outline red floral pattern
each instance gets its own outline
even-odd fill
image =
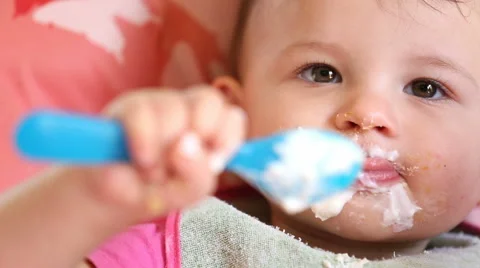
[[[33,9],[44,4],[55,0],[16,0],[15,3],[15,16],[20,16],[24,15],[28,13]]]
[[[28,162],[21,158],[15,150],[13,138],[16,124],[27,113],[33,109],[44,108],[59,108],[97,114],[111,99],[125,91],[134,88],[163,85],[180,88],[189,83],[209,82],[213,75],[212,65],[225,69],[224,52],[220,49],[221,43],[228,39],[228,33],[211,32],[212,25],[218,25],[214,16],[206,22],[197,20],[197,16],[188,9],[188,0],[117,0],[2,0],[0,4],[0,95],[0,124],[3,130],[0,134],[0,192],[40,171],[44,166]],[[122,49],[122,62],[95,40],[95,32],[88,38],[88,34],[75,28],[75,24],[84,23],[89,26],[94,18],[99,24],[112,23],[99,17],[99,12],[86,13],[82,15],[79,7],[97,5],[106,9],[108,2],[119,4],[132,5],[133,1],[139,6],[144,5],[150,10],[152,17],[150,21],[135,20],[144,15],[140,9],[130,11],[122,10],[114,17],[116,28],[98,24],[92,30],[101,29],[106,41],[118,42],[118,28],[125,43]],[[232,21],[222,23],[229,23],[233,26],[236,9],[234,8],[236,0],[231,0]],[[74,13],[62,14],[62,10],[68,9],[70,3],[75,6]],[[225,0],[209,0],[207,4],[214,6]],[[191,53],[174,53],[180,47],[188,49]],[[194,72],[200,75],[191,76]]]

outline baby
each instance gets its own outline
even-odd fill
[[[122,121],[126,128],[134,161],[133,165],[98,168],[58,168],[38,179],[38,183],[10,194],[4,215],[35,214],[42,215],[32,224],[48,230],[39,235],[32,230],[1,239],[14,244],[30,246],[36,266],[61,267],[72,266],[93,251],[81,267],[208,267],[469,267],[480,264],[480,244],[477,238],[459,234],[444,234],[460,223],[480,199],[480,145],[478,141],[480,105],[480,10],[478,1],[397,1],[258,0],[245,1],[234,48],[235,78],[219,77],[209,86],[196,86],[184,92],[145,90],[126,95],[113,102],[105,113]],[[282,230],[277,230],[215,199],[196,203],[215,191],[216,178],[226,160],[243,140],[297,127],[311,127],[337,131],[350,137],[364,149],[368,158],[357,184],[350,190],[297,215],[289,215],[271,203],[271,224]],[[2,247],[0,261],[18,267],[14,251],[4,256]],[[120,235],[110,237],[132,225],[158,218],[155,223],[139,225]],[[48,211],[37,212],[31,203],[48,207]],[[41,247],[43,241],[52,241],[52,248]],[[107,243],[95,251],[94,247],[108,239]],[[13,219],[4,226],[20,224]]]

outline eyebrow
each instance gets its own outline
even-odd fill
[[[414,62],[416,62],[422,65],[431,66],[452,71],[466,78],[472,82],[478,89],[478,85],[479,86],[477,81],[474,77],[467,69],[451,60],[447,58],[440,58],[436,56],[425,56],[421,55],[423,56],[417,56],[413,58]]]
[[[286,53],[290,53],[298,49],[306,49],[314,51],[325,51],[339,58],[339,59],[349,61],[351,58],[351,54],[345,48],[340,45],[335,43],[330,43],[316,40],[314,41],[298,42],[290,45],[281,51],[281,54]]]

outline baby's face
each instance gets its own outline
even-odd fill
[[[383,167],[370,174],[375,183],[383,187],[404,183],[408,196],[422,209],[415,213],[412,226],[400,232],[386,222],[384,213],[390,204],[388,194],[375,194],[370,191],[358,192],[338,216],[325,221],[318,220],[310,210],[292,217],[313,229],[319,229],[353,240],[388,241],[427,238],[448,230],[458,224],[480,200],[480,18],[478,9],[473,8],[477,1],[457,6],[446,1],[432,1],[434,8],[416,0],[394,1],[301,0],[259,0],[247,25],[241,56],[240,69],[243,88],[241,102],[250,117],[250,137],[263,136],[280,130],[298,127],[315,127],[337,131],[349,136],[367,150],[376,147],[388,152],[398,151],[398,157],[393,157],[390,162],[382,161],[382,155],[370,163],[374,171],[376,162]],[[395,168],[393,174],[388,165]]]

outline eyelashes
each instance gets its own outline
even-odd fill
[[[308,62],[294,69],[294,74],[296,78],[301,80],[310,84],[316,84],[320,85],[325,84],[331,84],[342,83],[344,79],[341,73],[334,66],[324,61],[322,62]],[[436,101],[452,99],[453,98],[451,92],[445,84],[441,82],[439,78],[433,79],[434,78],[422,77],[420,76],[413,79],[403,87],[403,92],[407,94],[426,101]]]

